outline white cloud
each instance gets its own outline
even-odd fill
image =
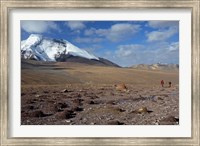
[[[94,28],[89,28],[91,29],[86,29],[84,32],[85,35],[87,36],[91,36],[95,34],[96,29]]]
[[[114,42],[120,41],[125,39],[129,39],[127,38],[131,37],[137,33],[140,29],[140,25],[125,23],[117,23],[119,24],[115,24],[110,27],[111,28],[105,29],[97,29],[93,28],[91,29],[85,30],[85,35],[89,36],[96,35],[100,37],[102,37],[106,38],[111,41]]]
[[[173,42],[175,43],[171,43],[171,44],[168,48],[169,51],[178,51],[179,49],[179,42]]]
[[[135,56],[137,51],[144,48],[144,46],[135,44],[130,44],[132,45],[120,45],[115,53],[117,56],[118,57],[127,57],[131,56],[131,57]]]
[[[122,66],[131,66],[135,64],[151,64],[160,62],[163,63],[178,63],[179,61],[179,42],[167,43],[169,42],[160,42],[162,43],[157,43],[150,46],[140,45],[138,44],[122,45],[119,46],[116,51],[111,54],[109,53],[110,54],[105,53],[104,56],[106,58]]]
[[[173,27],[171,27],[171,28],[163,30],[153,31],[146,34],[147,38],[148,43],[149,42],[156,41],[163,41],[168,39],[174,35],[178,32],[177,28]]]
[[[159,21],[153,20],[155,21],[148,21],[148,26],[154,28],[159,28],[174,27],[178,27],[179,23],[178,21],[165,21],[161,20],[163,21]]]
[[[172,42],[174,43],[170,43],[164,47],[162,48],[164,49],[159,48],[154,54],[155,54],[154,62],[155,61],[159,62],[158,61],[162,63],[175,63],[173,62],[178,63],[179,61],[179,42]]]
[[[86,27],[84,23],[85,22],[77,21],[69,21],[65,23],[71,30],[78,30],[82,29]]]
[[[133,35],[137,32],[139,31],[139,25],[127,24],[116,24],[112,26],[109,33],[108,34],[104,32],[104,33],[108,39],[115,42],[116,41],[122,40],[127,38],[125,37],[129,37]]]
[[[82,37],[77,37],[75,40],[75,42],[80,43],[97,43],[102,41],[102,38],[91,38],[87,37],[81,38]]]
[[[177,21],[148,21],[147,27],[148,26],[152,28],[157,29],[157,30],[149,32],[146,33],[147,39],[148,42],[159,41],[164,41],[168,39],[177,33],[178,33],[179,22]]]
[[[51,30],[58,30],[59,32],[59,28],[56,23],[49,21],[42,21],[34,20],[36,21],[23,20],[25,21],[21,21],[21,28],[25,31],[29,33],[42,33],[47,32]]]

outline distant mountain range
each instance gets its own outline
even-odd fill
[[[140,64],[132,66],[131,68],[137,69],[150,70],[179,70],[179,65],[177,64],[167,64],[157,63],[155,64],[149,64],[151,65],[145,64]]]
[[[98,57],[90,53],[85,50],[79,48],[74,45],[66,40],[60,39],[47,38],[37,34],[32,34],[25,40],[21,41],[21,59],[24,60],[36,60],[42,62],[73,62],[86,64],[91,65],[105,66],[120,67],[120,66],[106,59]],[[158,63],[156,64],[150,64],[152,65],[144,64],[140,64],[132,66],[130,68],[146,70],[176,70],[180,69],[178,64],[164,64]]]
[[[42,61],[64,62],[75,62],[88,64],[92,65],[109,66],[119,67],[118,65],[106,59],[97,57],[93,54],[89,53],[85,50],[79,48],[72,44],[66,40],[60,39],[55,39],[43,37],[42,35],[32,34],[28,37],[28,39],[22,41],[21,44],[21,58],[24,59]]]

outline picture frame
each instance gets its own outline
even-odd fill
[[[170,1],[159,0],[155,1],[139,1],[128,0],[118,1],[105,1],[103,0],[99,1],[95,0],[93,1],[89,0],[83,1],[81,0],[77,1],[73,0],[65,1],[58,0],[54,1],[48,0],[44,1],[20,0],[15,0],[9,1],[5,0],[1,0],[1,47],[0,60],[1,64],[0,66],[1,70],[0,74],[1,84],[0,99],[1,117],[0,121],[1,123],[0,130],[1,144],[2,146],[15,145],[200,145],[199,138],[200,140],[199,111],[200,111],[199,104],[200,75],[200,38],[199,40],[200,33],[199,29],[200,23],[200,0],[188,0],[184,1],[180,0]],[[64,137],[66,138],[60,137],[53,138],[43,137],[37,138],[33,137],[15,138],[9,137],[9,130],[10,128],[8,114],[9,101],[9,68],[9,61],[8,57],[10,52],[9,51],[9,11],[12,9],[17,9],[20,8],[28,8],[26,9],[35,8],[53,9],[76,8],[86,8],[84,9],[96,8],[101,10],[101,8],[119,8],[154,9],[160,9],[165,8],[169,9],[174,8],[180,9],[187,8],[191,9],[192,13],[192,36],[192,55],[191,53],[192,61],[192,86],[187,88],[192,88],[192,128],[191,126],[192,135],[191,137],[185,138],[176,137],[172,138],[155,137],[151,138],[141,137],[102,137],[97,138],[91,137],[84,138],[76,137],[78,138]]]

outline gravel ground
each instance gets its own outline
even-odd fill
[[[127,90],[117,90],[113,84],[70,84],[53,86],[55,85],[26,85],[22,86],[21,99],[21,124],[24,125],[179,125],[179,89],[178,85],[174,85],[170,88],[168,87],[135,85],[131,84],[126,84]]]

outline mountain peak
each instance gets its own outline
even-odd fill
[[[56,61],[56,57],[57,59],[61,54],[68,55],[66,54],[70,55],[82,57],[88,59],[92,59],[99,60],[99,58],[94,55],[89,53],[86,51],[75,46],[66,40],[62,39],[55,39],[43,37],[42,35],[35,34],[31,34],[27,39],[21,42],[21,54],[22,58],[27,59],[31,59],[43,61]]]
[[[26,41],[26,43],[24,44],[31,46],[29,45],[34,45],[39,43],[42,39],[42,36],[41,35],[31,34]],[[22,48],[24,48],[23,44],[21,47]],[[27,45],[27,47],[28,47],[28,46]]]
[[[43,37],[41,36],[43,35],[32,34],[28,37],[27,41],[32,42],[36,42],[41,41]]]
[[[31,34],[29,37],[29,38],[34,37],[42,38],[43,36],[39,34]]]

